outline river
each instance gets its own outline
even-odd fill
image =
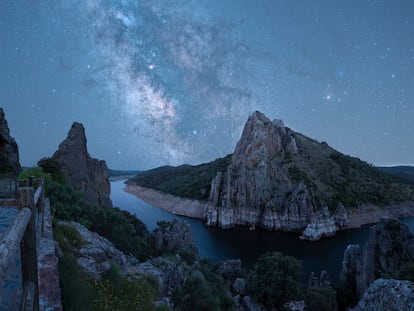
[[[223,259],[240,258],[244,267],[250,267],[261,254],[271,251],[278,251],[297,258],[303,261],[303,281],[312,272],[318,274],[323,270],[327,271],[333,281],[337,279],[340,271],[344,251],[349,244],[364,244],[368,238],[370,226],[338,232],[334,237],[323,239],[317,242],[312,242],[299,239],[299,234],[283,232],[272,232],[260,229],[252,231],[245,227],[238,227],[226,230],[205,226],[201,220],[174,215],[161,209],[152,206],[132,195],[123,191],[125,181],[111,181],[111,197],[113,205],[134,214],[145,223],[150,231],[156,228],[157,221],[179,218],[190,224],[194,241],[198,247],[200,256],[215,262]],[[414,217],[401,220],[409,226],[412,233],[414,233]]]

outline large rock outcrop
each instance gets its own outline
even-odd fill
[[[17,144],[13,137],[10,136],[10,132],[7,121],[5,117],[5,114],[2,108],[0,108],[0,177],[12,178],[16,178],[19,174],[21,170],[19,159],[18,145]]]
[[[373,281],[378,278],[395,275],[397,273],[408,264],[414,262],[414,238],[409,231],[407,226],[393,219],[382,219],[378,224],[371,228],[370,235],[368,240],[362,249],[357,245],[349,245],[345,252],[340,279],[360,298]]]
[[[294,132],[285,126],[281,120],[270,121],[265,115],[259,112],[255,112],[249,118],[244,128],[241,138],[236,147],[231,162],[226,172],[219,172],[212,182],[209,200],[211,204],[206,210],[206,216],[207,224],[227,228],[238,224],[263,227],[270,230],[276,230],[297,231],[305,229],[313,220],[313,227],[308,229],[302,237],[316,240],[323,236],[333,235],[336,231],[335,219],[330,215],[327,207],[322,214],[316,212],[322,207],[315,202],[314,191],[306,175],[296,165],[292,164],[292,159],[301,159],[300,150]]]
[[[361,299],[357,306],[350,311],[378,311],[376,310],[409,311],[414,310],[414,283],[407,281],[388,279],[378,279],[372,283]]]
[[[280,154],[293,155],[298,152],[295,139],[288,128],[286,128],[281,120],[270,121],[263,113],[256,112],[248,118],[240,140],[237,145],[233,154],[231,163],[225,173],[218,173],[212,182],[211,191],[209,199],[213,205],[207,212],[207,225],[217,225],[223,228],[231,227],[237,224],[255,224],[271,229],[301,229],[309,223],[313,214],[313,208],[312,199],[307,188],[304,183],[294,184],[278,166],[272,164],[272,159]]]
[[[169,301],[173,291],[184,283],[184,274],[182,266],[172,261],[162,257],[158,257],[141,263],[134,256],[125,254],[114,246],[113,243],[96,233],[89,230],[81,224],[74,222],[59,222],[58,226],[68,226],[75,230],[79,233],[80,241],[65,241],[70,244],[76,244],[70,246],[70,250],[66,249],[66,252],[74,255],[79,266],[87,275],[90,279],[100,280],[103,274],[109,270],[114,263],[119,268],[119,272],[123,277],[139,279],[143,276],[149,276],[155,279],[158,283],[165,301]]]
[[[58,162],[62,172],[70,184],[76,189],[82,192],[91,203],[100,205],[104,204],[108,205],[112,205],[110,197],[110,188],[108,168],[105,161],[91,158],[87,150],[87,141],[83,124],[75,122],[71,128],[66,139],[60,144],[58,149],[54,154],[52,158]]]

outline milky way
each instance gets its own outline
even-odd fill
[[[0,35],[2,76],[0,105],[5,109],[13,134],[21,145],[22,164],[33,165],[40,157],[50,155],[64,137],[72,121],[79,121],[85,124],[90,152],[94,156],[107,160],[111,167],[143,169],[165,164],[201,163],[232,152],[248,115],[255,110],[261,110],[271,118],[281,118],[292,128],[331,145],[341,151],[379,165],[400,164],[414,164],[413,122],[414,118],[414,21],[411,16],[414,6],[410,1],[321,1],[311,4],[306,2],[229,0],[225,1],[155,1],[61,0],[21,4],[5,1],[0,4],[0,26],[6,31]]]

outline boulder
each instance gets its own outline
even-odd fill
[[[335,235],[337,229],[335,219],[331,217],[329,212],[328,207],[324,207],[314,215],[310,223],[307,225],[300,238],[312,241],[316,241],[323,237],[327,237]]]
[[[190,225],[187,223],[177,219],[175,219],[170,222],[161,222],[158,226],[154,233],[155,243],[155,247],[158,252],[163,253],[169,253],[190,252],[192,255],[197,256],[198,250],[193,241],[192,236]]]
[[[99,280],[104,272],[111,268],[111,264],[115,264],[120,267],[120,272],[122,276],[133,275],[136,271],[136,267],[139,262],[136,258],[125,254],[114,246],[112,242],[94,232],[90,231],[82,225],[76,222],[59,222],[59,225],[72,227],[74,229],[80,234],[81,240],[76,247],[72,249],[72,251],[77,259],[77,262],[82,269],[90,278]]]
[[[247,283],[245,279],[243,278],[236,278],[233,284],[232,288],[235,293],[241,295],[246,295],[246,289]]]
[[[356,307],[350,310],[353,311],[375,311],[379,310],[400,311],[409,311],[414,310],[414,283],[408,281],[389,279],[376,279],[369,287],[366,291]]]

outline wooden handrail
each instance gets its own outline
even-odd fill
[[[34,195],[34,205],[37,205],[38,202],[40,197],[41,197],[43,190],[43,185],[40,185],[37,189]]]
[[[32,213],[29,208],[25,207],[26,208],[21,209],[11,225],[8,228],[4,234],[2,239],[0,242],[0,280],[4,279],[6,275],[8,268],[16,253],[20,247],[20,244],[26,230],[28,224],[31,218]]]

